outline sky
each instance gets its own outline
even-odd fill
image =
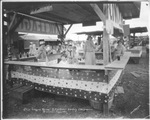
[[[125,20],[125,24],[129,24],[130,26],[130,28],[137,27],[149,27],[147,28],[150,33],[150,31],[149,26],[150,28],[150,21],[149,23],[150,18],[149,13],[150,15],[149,11],[150,13],[150,7],[149,2],[141,2],[141,6],[140,17],[138,18],[127,20]],[[103,30],[103,24],[102,22],[98,22],[97,21],[96,26],[94,26],[82,27],[82,24],[74,24],[69,31],[66,37],[66,39],[79,40],[84,40],[86,39],[86,35],[77,35],[74,33],[81,32],[90,31]],[[148,31],[147,33],[137,33],[136,35],[140,36],[141,35],[148,35]],[[65,27],[67,28],[70,26],[68,25]]]

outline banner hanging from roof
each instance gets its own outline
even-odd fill
[[[15,31],[18,32],[23,32],[34,33],[45,34],[58,35],[62,34],[62,26],[61,24],[51,23],[47,21],[38,20],[31,18],[25,17],[23,20],[16,29]],[[19,20],[19,19],[17,16],[15,19],[15,25]]]

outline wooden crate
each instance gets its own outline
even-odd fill
[[[10,96],[18,100],[21,100],[22,103],[26,103],[30,102],[33,96],[34,92],[34,88],[30,86],[23,86],[12,90],[10,94]]]

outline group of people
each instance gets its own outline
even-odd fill
[[[36,52],[35,56],[38,60],[40,62],[45,62],[50,54],[54,54],[59,53],[61,54],[61,56],[58,61],[58,63],[63,64],[67,64],[65,63],[72,64],[78,64],[78,62],[79,54],[77,50],[77,46],[70,44],[67,45],[62,43],[63,44],[59,44],[56,48],[55,51],[51,48],[53,47],[49,45],[45,46],[45,42],[43,38],[42,40],[39,40],[39,47],[37,51]],[[83,49],[84,53],[83,57],[85,60],[85,65],[96,65],[96,62],[95,51],[99,49],[103,49],[102,41],[101,44],[98,46],[95,45],[92,39],[93,39],[92,36],[88,36]],[[125,48],[123,45],[121,40],[116,41],[118,42],[115,41],[111,47],[111,55],[113,60],[118,59],[118,61],[123,54],[124,54]],[[29,52],[30,54],[30,51]]]
[[[94,44],[91,36],[88,36],[87,40],[86,41],[84,49],[85,63],[87,65],[95,65],[96,63],[95,51],[98,51],[100,48],[102,52],[103,50],[103,42],[100,42],[102,43],[98,46],[97,46]],[[125,47],[123,45],[121,40],[119,39],[118,41],[114,41],[113,45],[112,43],[110,50],[111,48],[111,59],[113,60],[117,59],[120,60],[120,58],[124,53],[125,51]]]
[[[77,63],[78,60],[77,59],[76,46],[72,46],[70,43],[70,45],[60,44],[55,48],[57,49],[52,49],[52,46],[49,45],[45,46],[45,41],[43,40],[39,40],[39,47],[36,54],[35,55],[35,56],[38,60],[39,62],[43,62],[47,61],[49,56],[51,55],[49,54],[54,54],[58,53],[61,54],[61,57],[57,59],[59,59],[58,62],[59,63],[61,64],[66,63],[72,64]]]

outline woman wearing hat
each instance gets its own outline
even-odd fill
[[[123,55],[125,51],[125,47],[123,45],[121,40],[118,40],[117,44],[118,42],[118,44],[116,48],[115,55],[116,56],[119,61],[120,59],[120,57],[123,56]]]
[[[44,39],[43,39],[39,40],[39,42],[40,48],[39,46],[36,57],[37,58],[39,62],[46,62],[46,59],[47,55],[46,54],[45,43]]]
[[[85,64],[88,65],[95,65],[96,64],[95,55],[95,46],[92,40],[92,37],[90,36],[89,35],[85,44],[84,50],[85,54]]]

